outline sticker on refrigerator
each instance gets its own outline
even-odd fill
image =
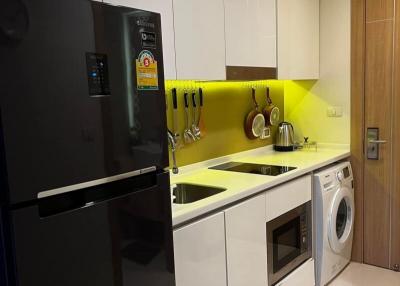
[[[137,90],[158,90],[159,86],[158,85],[158,71],[157,62],[154,58],[153,54],[147,50],[143,50],[139,55],[136,61]]]

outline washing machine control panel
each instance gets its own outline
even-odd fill
[[[319,173],[317,177],[318,179],[318,183],[323,191],[328,192],[333,191],[337,189],[336,187],[337,187],[343,184],[349,184],[353,181],[352,175],[353,177],[351,168],[349,164],[341,163],[340,165],[335,168],[329,169],[323,172]]]
[[[346,179],[350,177],[351,173],[350,175],[350,171],[349,167],[345,167],[342,172],[343,172],[344,178],[346,178]]]
[[[341,171],[337,173],[337,178],[339,182],[341,182],[345,179],[345,175],[344,175],[343,171]]]
[[[346,179],[348,179],[351,175],[349,167],[346,167],[344,168],[337,173],[336,176],[339,182],[341,182]]]

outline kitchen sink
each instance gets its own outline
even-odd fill
[[[200,185],[181,183],[174,185],[173,194],[174,198],[173,203],[178,204],[187,204],[195,202],[212,196],[221,193],[227,190],[224,188]]]

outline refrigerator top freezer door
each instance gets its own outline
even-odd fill
[[[168,158],[163,71],[162,44],[160,22],[160,15],[139,10],[84,0],[55,1],[51,0],[20,0],[26,9],[29,25],[25,34],[18,41],[3,37],[0,43],[0,111],[7,172],[9,195],[12,204],[34,200],[42,192],[119,175],[154,166],[160,169],[168,166]],[[6,17],[18,17],[13,14],[0,13],[0,25]]]

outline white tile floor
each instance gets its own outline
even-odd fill
[[[372,266],[363,264],[355,263],[350,263],[346,269],[334,280],[328,286],[400,286],[400,272],[396,272]]]

